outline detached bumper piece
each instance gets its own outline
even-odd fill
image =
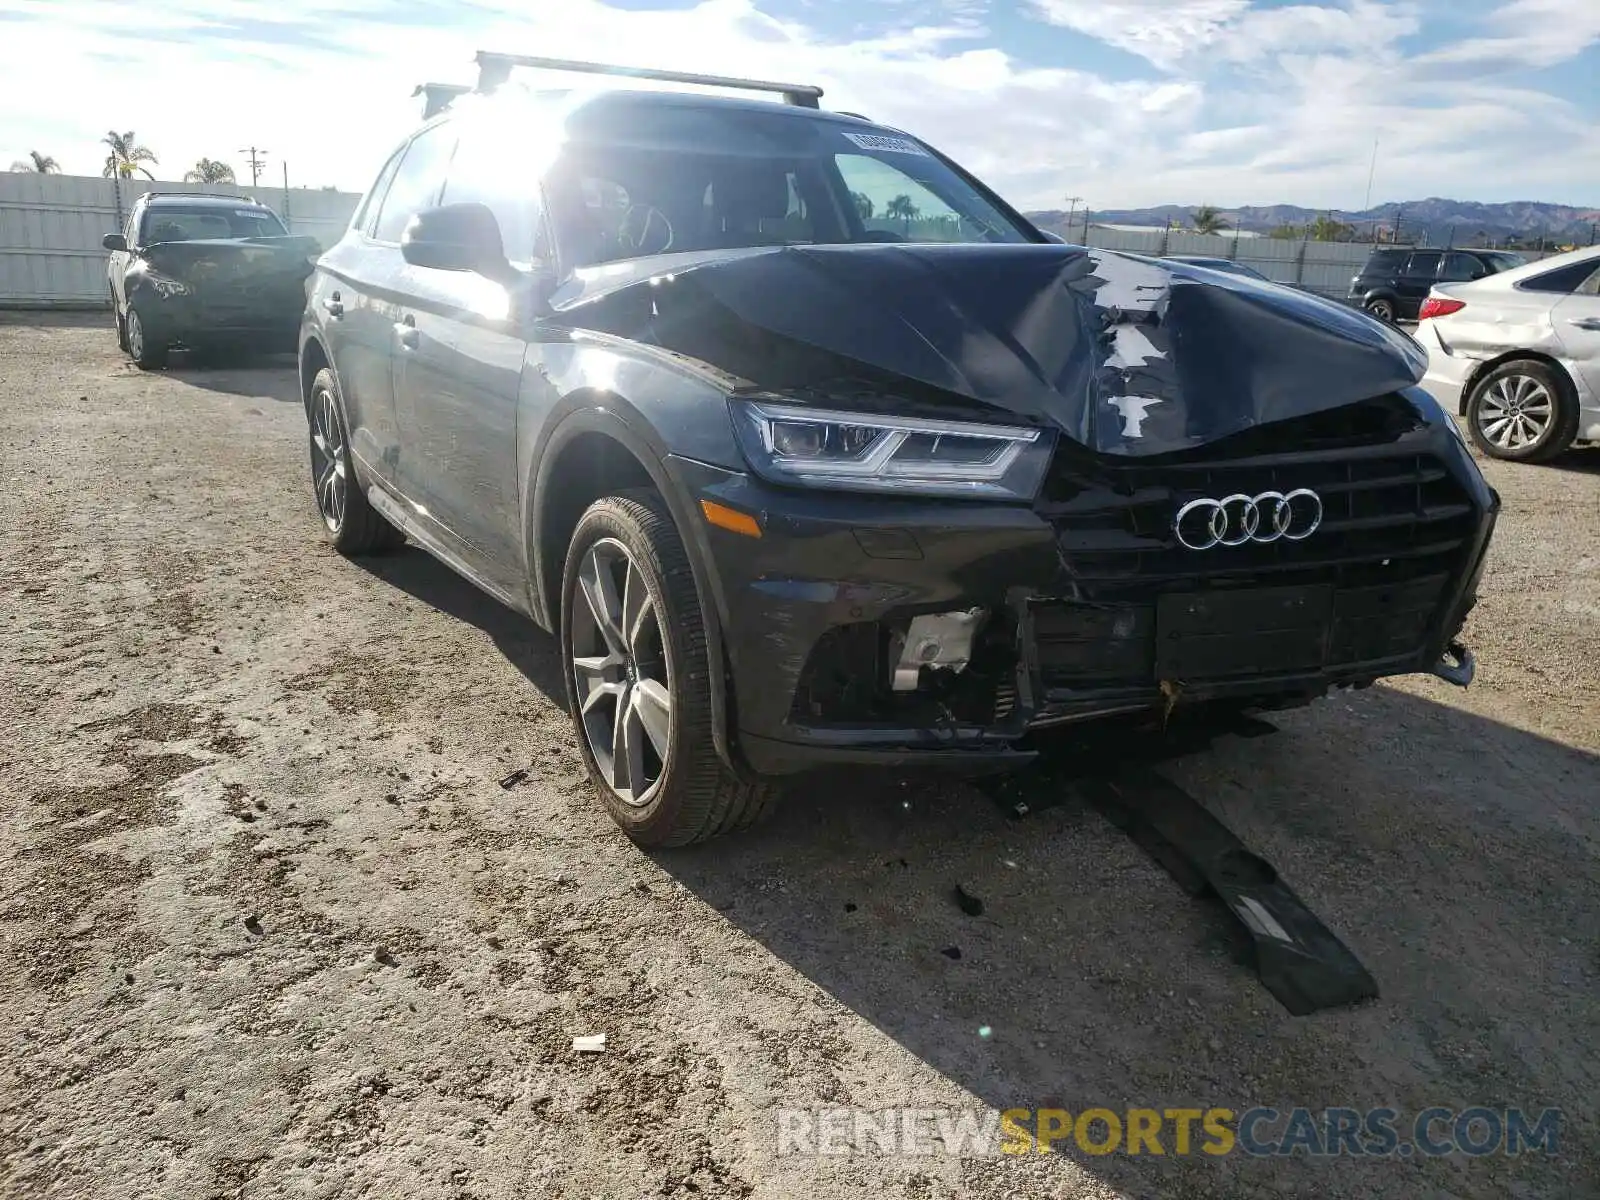
[[[1253,943],[1256,968],[1263,985],[1295,1016],[1378,998],[1378,985],[1352,952],[1340,942],[1280,879],[1272,865],[1250,852],[1238,838],[1189,795],[1159,776],[1140,767],[1126,767],[1081,782],[1082,791],[1110,820],[1137,842],[1192,896],[1216,895],[1245,928]]]
[[[1430,673],[1443,680],[1456,686],[1464,688],[1470,685],[1475,676],[1475,658],[1471,651],[1459,642],[1452,642],[1443,657],[1430,669]]]

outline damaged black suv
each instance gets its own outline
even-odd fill
[[[1385,676],[1424,671],[1466,684],[1473,662],[1456,638],[1473,599],[1498,506],[1450,417],[1416,385],[1426,364],[1415,342],[1356,311],[1249,279],[1053,242],[961,167],[912,135],[818,107],[817,88],[650,73],[656,79],[780,93],[786,103],[668,91],[520,91],[513,66],[597,71],[595,66],[481,54],[479,88],[454,99],[396,151],[311,283],[300,347],[314,492],[333,545],[353,555],[412,540],[559,638],[570,708],[603,802],[625,831],[645,844],[682,844],[751,822],[770,802],[774,778],[823,764],[893,764],[989,771],[1029,762],[1037,728],[1183,707],[1282,708]]]

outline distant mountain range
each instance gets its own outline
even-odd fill
[[[1400,203],[1387,203],[1364,211],[1316,210],[1291,205],[1251,206],[1219,210],[1229,228],[1264,234],[1286,227],[1304,227],[1325,216],[1352,228],[1355,239],[1368,240],[1377,226],[1387,238],[1398,216],[1401,240],[1432,244],[1535,243],[1543,236],[1551,244],[1600,242],[1600,207],[1587,208],[1529,201],[1489,204],[1438,198]],[[1190,228],[1197,206],[1165,205],[1147,208],[1090,210],[1090,219],[1097,223],[1162,226],[1171,221],[1176,227]],[[1065,233],[1068,214],[1061,210],[1045,210],[1026,214],[1042,227]],[[1072,224],[1082,238],[1082,210],[1072,214]]]

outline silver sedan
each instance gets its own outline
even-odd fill
[[[1449,410],[1463,414],[1475,445],[1493,458],[1541,463],[1562,453],[1577,440],[1600,441],[1600,246],[1549,258],[1472,282],[1435,286],[1423,304],[1415,336],[1428,352],[1429,364],[1423,386]]]

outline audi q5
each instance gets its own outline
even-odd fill
[[[1428,671],[1464,685],[1474,664],[1456,638],[1474,598],[1497,507],[1452,418],[1418,386],[1426,360],[1413,340],[1356,311],[1253,279],[1054,242],[968,171],[914,134],[820,107],[816,87],[646,73],[699,91],[523,88],[518,67],[596,72],[605,68],[481,53],[480,80],[398,146],[311,282],[299,350],[313,489],[328,538],[348,556],[414,542],[558,639],[572,721],[603,804],[643,844],[683,844],[750,823],[767,808],[781,777],[833,763],[992,772],[1030,762],[1040,728],[1289,707],[1387,676]]]

